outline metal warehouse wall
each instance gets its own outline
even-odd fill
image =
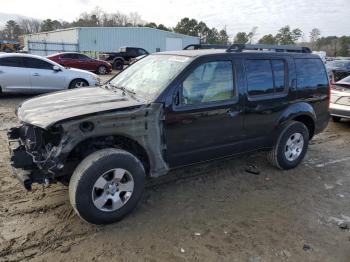
[[[24,40],[25,50],[32,54],[40,55],[45,56],[54,53],[65,51],[78,51],[78,28],[69,28],[71,29],[66,29],[55,31],[46,32],[26,35],[24,35]]]
[[[78,43],[78,29],[76,28],[72,28],[70,29],[66,29],[54,31],[40,33],[25,35],[24,38],[25,42],[29,40],[32,41],[36,41],[57,42],[61,42]]]
[[[157,51],[157,47],[161,51],[166,51],[166,42],[172,39],[176,41],[175,38],[182,39],[182,48],[190,44],[199,44],[199,38],[197,37],[188,36],[176,33],[164,31],[156,29],[144,27],[84,27],[79,29],[79,51],[86,51],[109,52],[118,51],[121,46],[130,46],[141,47],[152,53]]]

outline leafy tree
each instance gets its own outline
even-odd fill
[[[271,34],[267,34],[269,35],[265,35],[258,41],[259,43],[260,44],[276,44],[275,37]]]
[[[45,19],[47,20],[42,21],[41,26],[41,31],[44,32],[48,31],[52,31],[63,28],[61,22],[60,22],[57,20]]]
[[[143,26],[153,28],[157,28],[157,24],[153,22],[149,22],[151,23],[147,23]]]
[[[22,34],[22,30],[20,26],[18,25],[16,21],[12,20],[8,20],[6,24],[4,30],[1,32],[2,38],[14,40],[18,39],[18,37]]]
[[[247,41],[251,44],[255,37],[257,32],[258,27],[254,26],[256,27],[253,27],[249,33],[248,32],[247,36],[249,40]]]
[[[188,19],[190,18],[186,17],[182,19],[181,20],[181,21],[177,23],[176,28],[175,26],[174,31],[179,33],[188,35],[193,36],[199,36],[199,34],[198,29],[199,29],[197,20],[193,19]]]
[[[228,45],[229,43],[229,37],[225,29],[221,29],[223,30],[220,30],[219,35],[219,40],[220,44],[223,44]]]
[[[343,36],[339,38],[339,48],[338,55],[341,56],[349,56],[350,54],[350,37],[344,36]]]
[[[162,24],[160,24],[157,26],[157,30],[158,29],[166,31],[171,31],[171,28],[169,28]]]
[[[234,38],[234,43],[246,44],[250,40],[248,34],[245,32],[238,32]]]
[[[298,28],[291,30],[289,25],[285,26],[280,29],[275,37],[276,42],[277,44],[286,45],[291,45],[295,44],[297,40],[301,38],[302,34],[302,31]]]

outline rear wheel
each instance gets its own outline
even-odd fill
[[[87,222],[95,224],[106,224],[118,221],[131,212],[136,206],[144,190],[145,178],[145,172],[142,163],[133,155],[127,151],[116,149],[104,149],[93,153],[83,160],[77,167],[72,176],[69,186],[69,192],[71,204],[79,216]]]
[[[70,89],[78,88],[88,86],[88,82],[86,80],[82,79],[76,79],[74,80],[70,83],[69,88]]]
[[[281,169],[290,169],[295,167],[299,165],[303,159],[306,153],[308,148],[309,138],[309,132],[307,128],[302,122],[292,121],[284,127],[280,133],[276,143],[273,148],[268,154],[268,158],[271,163],[275,166]]]
[[[102,65],[98,67],[97,72],[98,74],[103,75],[107,74],[108,72],[107,67],[103,65]]]
[[[114,69],[118,70],[122,70],[124,66],[124,62],[123,61],[118,59],[119,60],[114,61],[113,66]]]
[[[336,116],[332,116],[333,123],[334,122],[340,122],[341,121],[341,117]]]

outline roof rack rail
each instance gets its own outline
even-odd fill
[[[312,52],[310,48],[306,47],[302,47],[289,45],[277,45],[257,44],[233,44],[225,50],[227,51],[225,52],[241,52],[244,50],[253,50],[264,51],[281,52],[285,52],[304,53],[310,53]]]
[[[229,48],[229,45],[212,44],[189,44],[191,45],[187,45],[183,50],[190,50],[207,49],[225,49]]]

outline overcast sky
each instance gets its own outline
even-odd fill
[[[316,27],[320,29],[323,36],[332,35],[350,35],[350,0],[242,0],[147,0],[59,0],[55,1],[43,0],[10,0],[0,0],[7,3],[1,5],[1,12],[18,14],[43,19],[50,18],[71,21],[84,11],[90,11],[99,5],[103,10],[110,12],[119,11],[125,13],[138,12],[144,20],[163,24],[173,27],[183,17],[195,18],[203,21],[210,27],[214,26],[220,29],[226,27],[231,36],[240,31],[248,31],[254,26],[258,26],[258,37],[270,33],[275,34],[278,29],[287,24],[293,28],[298,27],[303,30],[307,39],[312,28]]]

